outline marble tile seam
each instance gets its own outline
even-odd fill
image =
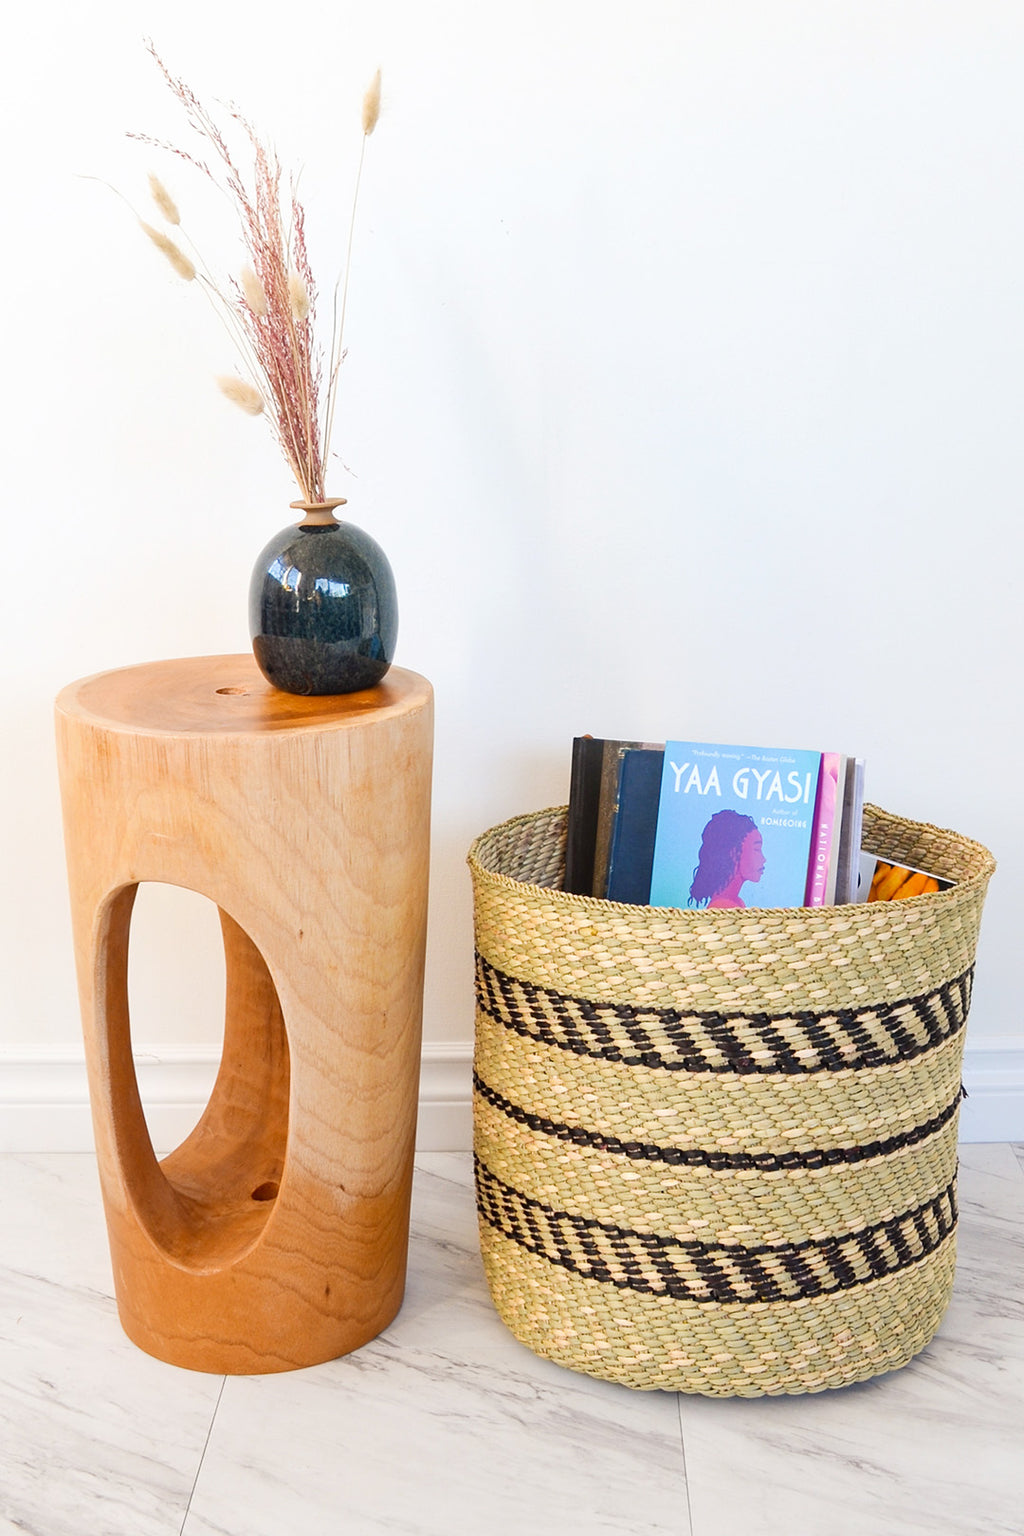
[[[685,1536],[698,1536],[694,1525],[690,1484],[687,1468],[686,1439],[683,1418],[683,1401],[682,1394],[676,1393],[676,1416],[679,1432],[686,1520],[685,1531]]]
[[[226,1376],[221,1378],[220,1387],[213,1408],[203,1445],[190,1489],[178,1535],[185,1536],[193,1501],[210,1445],[227,1382]]]

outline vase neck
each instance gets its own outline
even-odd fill
[[[337,498],[318,502],[299,500],[289,503],[292,509],[303,511],[305,515],[297,526],[306,528],[338,526],[338,520],[334,515],[334,509],[347,503],[345,498]]]

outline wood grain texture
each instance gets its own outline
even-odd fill
[[[426,680],[394,667],[379,688],[343,697],[306,699],[271,690],[248,655],[161,662],[88,678],[65,689],[57,700],[57,733],[77,968],[98,1157],[120,1315],[127,1334],[145,1350],[172,1363],[215,1372],[266,1372],[308,1365],[345,1353],[375,1336],[396,1314],[403,1294],[419,1068],[429,837],[432,695]],[[209,897],[221,910],[228,978],[223,1059],[210,1102],[192,1135],[161,1163],[153,1153],[135,1080],[127,990],[128,941],[136,887],[147,879],[184,886]]]

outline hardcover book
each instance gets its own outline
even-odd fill
[[[821,752],[671,741],[665,746],[650,893],[650,905],[687,908],[802,907],[806,894],[819,774],[822,760]]]
[[[604,742],[587,734],[573,739],[568,815],[567,835],[563,890],[577,894],[593,894],[594,861]]]
[[[612,833],[605,895],[609,900],[644,905],[649,901],[664,752],[659,747],[623,748],[620,757],[617,803]]]
[[[620,771],[624,753],[633,749],[653,747],[659,748],[658,744],[608,739],[602,742],[599,797],[597,814],[591,894],[600,898],[606,897],[613,835],[617,815]]]

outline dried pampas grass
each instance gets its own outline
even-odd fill
[[[366,141],[377,125],[381,107],[381,74],[378,69],[362,100],[362,137],[345,264],[335,284],[326,390],[323,386],[323,356],[316,334],[317,290],[307,253],[304,210],[292,185],[286,192],[278,157],[236,110],[229,108],[225,130],[185,83],[171,74],[151,43],[148,49],[185,112],[190,127],[202,140],[211,164],[169,144],[157,143],[212,181],[227,197],[238,218],[249,261],[236,278],[221,286],[210,274],[191,240],[187,241],[197,263],[171,238],[140,219],[142,230],[185,281],[197,281],[217,307],[252,382],[236,376],[222,376],[216,381],[224,396],[251,415],[266,414],[307,503],[326,501],[325,470],[329,458],[343,345],[344,320],[355,218]],[[153,173],[148,182],[153,202],[167,224],[181,226],[179,208],[161,180]],[[242,134],[251,163],[248,175],[239,168],[225,133]],[[138,134],[130,136],[151,144],[158,142]],[[344,279],[340,311],[337,297]]]

